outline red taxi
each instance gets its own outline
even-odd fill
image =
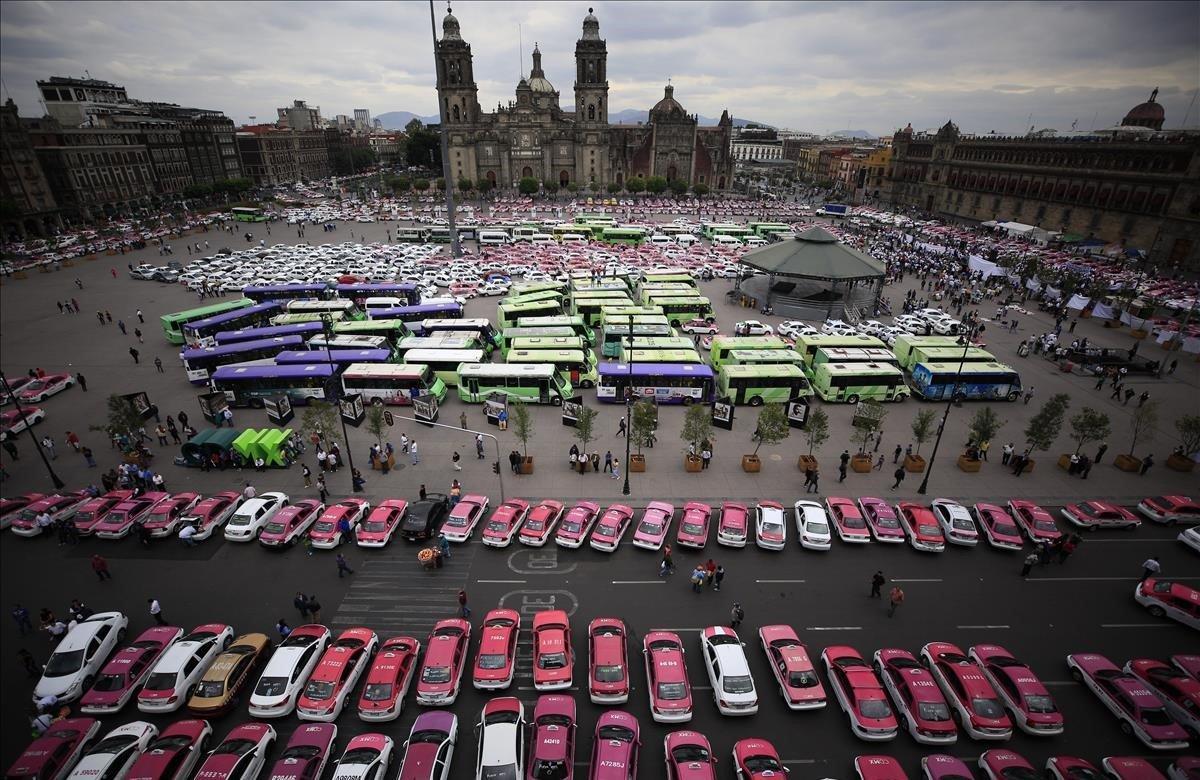
[[[87,536],[93,534],[96,526],[112,508],[123,501],[130,499],[134,495],[132,490],[114,490],[86,501],[78,507],[73,517],[73,522],[80,536]]]
[[[945,548],[945,537],[941,526],[932,511],[923,505],[911,502],[901,502],[896,505],[897,514],[905,534],[914,550],[929,552],[942,552]]]
[[[715,766],[718,760],[713,756],[709,741],[703,734],[689,730],[669,732],[664,739],[664,745],[667,780],[716,780]]]
[[[461,685],[471,630],[469,621],[462,619],[445,619],[436,623],[427,640],[426,651],[417,680],[416,703],[427,706],[447,706],[454,703]]]
[[[338,729],[335,724],[310,724],[300,726],[294,730],[282,752],[276,760],[267,776],[267,780],[320,780],[333,751]]]
[[[1169,659],[1172,665],[1186,673],[1194,679],[1200,680],[1200,655],[1190,654],[1173,654]]]
[[[789,772],[782,763],[778,752],[770,742],[757,738],[741,739],[734,743],[732,750],[733,767],[738,780],[767,780],[771,778],[784,778]]]
[[[1131,756],[1109,756],[1102,759],[1101,764],[1105,775],[1113,780],[1166,780],[1162,774],[1154,765],[1144,758]],[[1188,762],[1188,757],[1181,757],[1168,768],[1168,773],[1172,780],[1176,780],[1177,766],[1180,762]],[[1196,771],[1196,765],[1191,762],[1192,772]],[[1187,776],[1184,780],[1194,780],[1194,776]]]
[[[979,757],[977,763],[984,776],[988,780],[1042,780],[1043,775],[1035,769],[1029,761],[1022,756],[1012,751],[1005,749],[995,749],[984,751]]]
[[[380,647],[370,668],[366,674],[365,682],[357,704],[358,719],[369,722],[393,721],[400,715],[417,666],[420,644],[414,637],[398,636],[385,640]]]
[[[352,538],[359,525],[371,510],[371,504],[363,498],[347,498],[327,506],[316,519],[308,533],[313,549],[334,549]]]
[[[344,630],[325,650],[296,704],[296,712],[298,719],[307,721],[332,722],[336,720],[352,689],[368,666],[379,642],[377,634],[369,629],[356,627]]]
[[[1095,530],[1099,528],[1119,528],[1127,530],[1134,530],[1141,525],[1141,520],[1131,512],[1113,503],[1105,501],[1086,501],[1067,505],[1061,511],[1062,516],[1075,526],[1088,530]]]
[[[577,723],[576,705],[573,697],[564,695],[543,695],[538,698],[534,709],[527,775],[527,780],[540,780],[544,778],[555,778],[559,780],[572,780],[574,773],[575,740]]]
[[[1063,732],[1064,724],[1063,716],[1046,687],[1027,665],[1016,659],[1003,647],[991,644],[983,644],[970,647],[968,655],[979,667],[1000,697],[1018,727],[1028,734],[1042,736],[1056,735]]]
[[[546,610],[535,614],[533,622],[533,671],[534,689],[541,691],[560,690],[571,687],[573,676],[573,655],[568,614],[562,610]]]
[[[651,714],[654,722],[675,723],[691,721],[693,712],[691,689],[685,662],[685,651],[678,635],[669,631],[653,630],[644,635],[643,649]]]
[[[1166,495],[1146,498],[1137,504],[1138,511],[1148,518],[1156,522],[1169,524],[1182,523],[1187,523],[1191,524],[1200,523],[1200,503],[1187,496],[1175,495]]]
[[[827,703],[826,692],[817,675],[807,649],[791,626],[785,624],[763,625],[758,632],[761,645],[786,704],[790,709],[799,710],[823,708]]]
[[[921,657],[942,690],[951,706],[958,714],[960,722],[968,735],[977,740],[1006,740],[1012,736],[1012,724],[996,691],[977,663],[973,661],[956,646],[945,642],[933,642],[925,645],[921,651]]]
[[[140,496],[129,499],[118,504],[110,510],[102,520],[95,525],[94,535],[99,538],[116,539],[124,538],[132,529],[135,523],[143,522],[158,504],[169,499],[170,495],[165,492],[146,492]]]
[[[11,525],[12,521],[18,517],[22,509],[31,504],[46,497],[45,494],[31,492],[7,498],[0,498],[0,530],[6,529]]]
[[[481,630],[480,643],[474,665],[472,679],[474,688],[485,690],[495,690],[506,689],[512,682],[515,674],[517,646],[520,630],[521,618],[519,613],[510,609],[493,609],[485,616]]]
[[[835,645],[823,649],[821,656],[832,687],[841,707],[849,718],[852,732],[861,739],[869,741],[886,741],[896,738],[898,731],[898,724],[880,680],[858,651],[851,646]]]
[[[985,503],[976,503],[973,507],[974,513],[979,525],[982,529],[987,540],[992,547],[1008,550],[1021,550],[1023,546],[1023,540],[1019,527],[1005,509],[995,504]]]
[[[1134,593],[1134,599],[1155,617],[1168,617],[1196,630],[1200,630],[1200,590],[1182,583],[1153,578],[1147,578],[1136,585]]]
[[[462,495],[459,501],[450,511],[441,528],[441,534],[450,542],[460,543],[468,541],[472,536],[477,525],[488,509],[490,502],[486,496],[475,494]]]
[[[71,517],[90,497],[82,491],[77,492],[63,495],[58,494],[47,496],[31,503],[19,511],[18,515],[10,524],[11,529],[17,536],[32,537],[41,534],[44,529],[36,522],[39,515],[48,514],[53,524]]]
[[[874,664],[892,701],[901,715],[909,733],[916,742],[923,744],[954,744],[957,740],[957,730],[949,705],[931,674],[909,651],[897,648],[882,648],[874,653]]]
[[[199,780],[243,780],[257,777],[265,765],[267,756],[276,738],[276,733],[273,727],[265,723],[250,721],[234,727],[220,744],[210,752],[201,765],[195,776]]]
[[[590,767],[589,780],[635,780],[640,746],[640,728],[637,719],[629,713],[619,710],[607,710],[600,715],[596,723]]]
[[[612,552],[616,549],[632,521],[633,511],[629,506],[614,504],[608,508],[600,518],[592,532],[589,544],[592,548],[604,552]]]
[[[193,492],[185,492],[176,494],[155,506],[142,524],[149,530],[151,538],[160,538],[173,535],[178,529],[182,519],[190,510],[194,508],[201,498],[200,494]]]
[[[973,780],[973,775],[963,760],[954,756],[942,754],[934,754],[922,757],[921,761],[922,773],[924,780]]]
[[[544,499],[531,509],[519,532],[518,539],[521,543],[530,546],[539,547],[544,546],[551,536],[564,511],[563,503],[554,500]]]
[[[136,758],[126,774],[124,780],[187,780],[203,756],[212,734],[212,728],[207,720],[191,719],[176,721],[167,726],[149,744],[144,752]]]
[[[33,740],[6,772],[6,778],[13,780],[60,780],[68,776],[85,751],[94,741],[100,729],[100,721],[93,718],[68,718],[54,722],[41,736]]]
[[[1125,672],[1135,675],[1153,692],[1163,701],[1168,711],[1175,720],[1195,734],[1200,734],[1200,682],[1176,668],[1156,659],[1135,659],[1127,662],[1123,668]]]
[[[588,626],[589,654],[589,673],[588,688],[591,701],[596,704],[621,704],[628,701],[630,686],[626,647],[627,631],[624,623],[618,618],[595,618]]]
[[[871,534],[875,541],[885,543],[903,543],[906,539],[905,532],[893,508],[887,503],[881,499],[873,497],[861,497],[858,503],[864,519],[867,523]]]
[[[656,551],[661,548],[667,536],[672,518],[675,510],[673,505],[662,501],[651,501],[644,510],[642,516],[635,529],[632,541],[633,546]]]
[[[1069,756],[1052,756],[1047,759],[1045,766],[1046,776],[1052,780],[1103,780],[1104,776],[1091,762],[1077,757]]]
[[[15,409],[0,413],[0,441],[5,441],[16,436],[45,419],[46,411],[39,407],[24,407],[19,411]]]
[[[26,405],[42,403],[51,396],[66,390],[74,385],[76,381],[73,375],[68,373],[55,373],[36,379],[24,385],[17,393],[17,397],[20,403]]]
[[[102,668],[94,683],[80,700],[80,710],[85,713],[100,714],[118,712],[130,701],[158,659],[183,633],[182,628],[171,626],[154,626],[143,631],[134,642],[118,650]]]
[[[1008,503],[1008,508],[1011,516],[1022,530],[1027,538],[1036,545],[1042,542],[1055,542],[1062,536],[1062,532],[1058,529],[1051,514],[1036,503],[1025,500],[1012,499]]]
[[[484,545],[496,547],[507,547],[519,531],[529,512],[529,502],[522,499],[513,498],[506,501],[496,508],[485,524],[482,534],[481,540]]]
[[[361,523],[355,531],[355,538],[357,546],[365,548],[381,548],[388,544],[398,528],[404,516],[408,506],[408,502],[402,499],[387,499],[382,502],[369,513],[366,520]]]
[[[718,544],[731,547],[745,547],[749,536],[750,514],[746,505],[733,502],[722,502],[718,523],[716,540]]]
[[[587,537],[600,512],[600,506],[594,502],[582,501],[576,503],[566,514],[560,522],[555,534],[555,541],[557,545],[569,548],[580,548]]]
[[[182,520],[182,524],[190,524],[196,528],[196,532],[192,537],[193,541],[207,539],[235,512],[239,505],[242,497],[241,493],[234,491],[225,491],[213,495],[195,505],[192,509]]]
[[[293,545],[305,536],[325,509],[324,504],[315,499],[305,499],[293,503],[278,510],[265,525],[259,536],[259,543],[266,547],[277,548]]]
[[[903,769],[902,764],[896,759],[890,756],[874,755],[861,755],[854,759],[855,772],[860,780],[907,780],[907,776]]]
[[[860,509],[852,499],[843,497],[828,497],[825,502],[828,515],[833,522],[833,528],[843,543],[868,543],[871,538],[870,531]]]
[[[679,546],[701,549],[706,546],[712,510],[709,505],[698,502],[687,502],[683,508],[683,514],[677,531],[676,542]]]

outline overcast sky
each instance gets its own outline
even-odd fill
[[[936,127],[951,118],[966,132],[1024,132],[1031,124],[1065,130],[1076,120],[1080,129],[1111,126],[1158,86],[1169,128],[1181,126],[1200,82],[1200,2],[945,3],[655,2],[594,3],[607,42],[611,109],[647,108],[659,99],[669,76],[685,109],[715,118],[726,107],[736,116],[820,133],[846,128],[887,134],[909,122],[917,129]],[[328,117],[365,107],[374,114],[396,110],[436,114],[428,4],[419,2],[29,2],[5,0],[0,18],[0,68],[6,89],[26,116],[41,114],[35,80],[53,75],[90,76],[126,85],[131,97],[223,110],[237,121],[275,119],[275,108],[303,98]],[[540,43],[546,75],[572,106],[573,54],[588,2],[455,2],[453,8],[475,56],[475,74],[484,111],[512,98],[517,79],[527,71],[534,42]],[[446,3],[435,3],[439,37]],[[1186,121],[1200,126],[1200,100]],[[518,23],[524,40],[522,63]]]

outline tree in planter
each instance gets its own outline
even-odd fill
[[[522,177],[518,183],[518,188],[521,194],[530,195],[536,193],[538,190],[538,181],[532,177]]]
[[[1109,437],[1111,432],[1111,424],[1107,415],[1089,407],[1084,407],[1080,412],[1070,418],[1071,433],[1069,437],[1077,443],[1076,454],[1087,444],[1094,441],[1100,441]]]
[[[523,402],[515,399],[510,399],[509,406],[509,414],[512,427],[515,436],[522,446],[523,458],[528,459],[527,449],[528,441],[533,437],[533,422],[528,410]]]
[[[790,435],[790,428],[784,404],[767,404],[759,411],[756,427],[756,436],[758,441],[753,454],[756,455],[763,444],[776,445],[785,440]]]
[[[595,420],[598,414],[595,410],[585,405],[581,407],[574,430],[574,436],[580,441],[581,449],[584,454],[588,453],[589,445],[595,438]]]
[[[634,403],[632,408],[629,429],[627,433],[631,444],[637,449],[637,455],[641,456],[643,447],[649,447],[652,443],[658,423],[658,416],[656,404],[643,398]]]
[[[968,429],[970,440],[976,447],[985,442],[990,442],[999,430],[1007,422],[1001,419],[991,407],[983,407],[977,410],[970,423]]]
[[[691,451],[695,453],[695,457],[699,457],[703,442],[712,440],[713,430],[710,411],[706,406],[698,405],[691,405],[687,409],[681,434],[681,438],[691,446]]]
[[[934,422],[936,418],[936,411],[931,409],[926,409],[918,411],[911,425],[911,429],[916,447],[914,455],[918,457],[922,445],[933,437],[934,433]]]
[[[1129,456],[1133,457],[1139,441],[1148,442],[1153,441],[1158,420],[1158,400],[1149,400],[1134,410],[1130,421],[1131,441]]]
[[[610,182],[606,187],[606,191],[610,194],[616,194],[622,190],[622,185],[618,184],[614,182]]]
[[[143,425],[143,419],[128,400],[116,394],[108,395],[106,425],[103,429],[98,426],[90,426],[90,430],[104,430],[110,434],[123,434],[132,439],[136,439],[136,433]]]
[[[852,443],[859,445],[857,455],[865,454],[868,443],[882,426],[887,410],[877,401],[868,399],[861,402],[852,423],[854,430],[850,438]]]
[[[1183,456],[1190,457],[1200,450],[1200,415],[1184,415],[1175,421],[1175,427],[1179,434]]]
[[[339,414],[336,405],[318,401],[311,401],[301,413],[301,430],[309,439],[314,432],[325,445],[331,442],[340,441],[337,431],[339,426]]]
[[[1060,393],[1052,396],[1045,402],[1037,414],[1031,419],[1024,432],[1026,442],[1030,450],[1048,451],[1060,434],[1065,415],[1070,403],[1069,395]]]
[[[827,412],[821,406],[810,411],[804,433],[808,446],[808,455],[811,459],[815,450],[820,448],[829,438],[829,420]]]
[[[365,428],[375,438],[379,448],[380,456],[380,470],[386,474],[389,469],[385,447],[385,438],[388,428],[385,418],[385,411],[382,405],[371,404],[367,409],[365,416]]]

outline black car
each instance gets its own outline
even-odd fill
[[[402,537],[410,541],[429,539],[442,524],[446,518],[450,507],[448,495],[437,493],[427,494],[426,498],[413,503],[408,508],[403,519],[399,530]]]

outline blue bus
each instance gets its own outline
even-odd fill
[[[279,337],[244,341],[208,347],[199,347],[184,350],[180,355],[185,371],[190,382],[195,385],[207,385],[212,371],[223,365],[273,358],[285,350],[303,349],[304,341],[300,336],[292,335]]]
[[[378,297],[389,297],[398,298],[404,301],[409,305],[417,305],[420,297],[416,283],[338,283],[334,289],[336,297],[353,299],[361,308],[367,298]]]
[[[225,330],[255,327],[266,323],[283,310],[279,302],[264,302],[188,323],[183,326],[184,342],[190,347],[215,345],[215,334]]]
[[[321,299],[325,297],[327,292],[327,285],[323,283],[312,283],[308,284],[296,284],[248,286],[243,289],[243,296],[257,302],[277,300]]]
[[[305,338],[321,334],[323,330],[323,324],[318,322],[309,322],[289,325],[259,327],[217,332],[215,336],[216,344],[221,345],[250,341],[296,335]]]
[[[994,362],[955,362],[917,363],[912,367],[910,384],[914,393],[924,400],[944,400],[952,398],[967,400],[1001,400],[1016,401],[1021,394],[1021,384],[1019,374],[1009,366]]]
[[[371,309],[368,313],[370,319],[393,319],[408,322],[422,321],[428,319],[462,318],[463,312],[463,305],[456,302],[448,301],[447,302],[431,303],[381,309]]]
[[[214,391],[223,392],[232,407],[262,407],[266,398],[286,395],[293,405],[305,405],[314,400],[332,402],[337,399],[339,387],[338,369],[325,363],[313,364],[278,365],[271,360],[223,365],[213,372],[210,383]]]
[[[705,403],[711,400],[715,376],[713,368],[702,364],[652,363],[631,364],[614,363],[601,363],[598,367],[597,399],[604,402],[623,403],[629,394],[635,399],[646,399],[660,403]]]
[[[327,364],[332,363],[343,369],[353,363],[386,363],[392,360],[393,352],[388,349],[348,349],[335,347],[331,349],[301,349],[282,351],[274,357],[277,365],[299,365],[321,363]]]

